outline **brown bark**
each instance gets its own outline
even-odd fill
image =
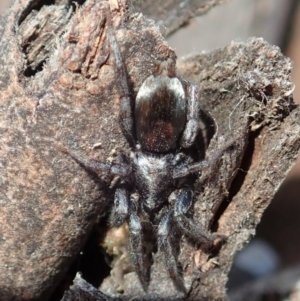
[[[113,189],[108,189],[112,179],[104,176],[100,179],[88,173],[56,147],[60,144],[103,161],[113,158],[115,152],[129,149],[117,123],[119,94],[115,82],[114,61],[106,38],[105,1],[89,0],[74,6],[66,1],[54,2],[50,5],[33,1],[17,1],[0,21],[0,34],[1,146],[0,150],[1,178],[0,262],[2,269],[0,276],[0,300],[46,300],[64,274],[86,240],[93,226],[108,210],[107,204],[112,203]],[[292,97],[293,86],[290,80],[291,62],[281,54],[279,49],[259,39],[252,39],[244,43],[234,43],[221,50],[180,60],[178,66],[180,74],[200,85],[200,97],[203,108],[215,118],[218,129],[207,150],[208,157],[230,140],[236,140],[235,146],[210,173],[209,181],[203,187],[198,180],[195,189],[197,199],[194,217],[204,227],[228,235],[228,242],[211,258],[186,241],[182,240],[180,256],[190,300],[223,300],[225,296],[225,285],[234,253],[244,245],[254,233],[256,224],[296,158],[300,147],[299,128],[299,108],[294,105]],[[128,72],[134,96],[144,80],[153,72],[157,60],[175,59],[175,52],[167,46],[154,22],[132,12],[125,1],[110,0],[110,6],[116,35]],[[173,287],[158,254],[152,269],[152,281],[148,293],[163,298],[182,297]],[[124,275],[123,298],[141,297],[143,293],[133,271]],[[116,279],[108,277],[101,287],[106,293],[114,293]]]

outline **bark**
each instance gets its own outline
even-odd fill
[[[66,155],[59,151],[59,144],[102,161],[113,160],[115,152],[130,149],[117,123],[119,96],[113,59],[106,37],[106,12],[110,11],[116,35],[127,69],[134,97],[143,81],[156,69],[156,61],[176,60],[175,52],[168,47],[159,32],[156,23],[132,12],[132,8],[127,1],[110,0],[110,9],[105,1],[92,0],[72,2],[65,1],[47,2],[33,0],[15,2],[0,21],[0,36],[1,146],[0,151],[1,177],[0,261],[2,269],[0,276],[0,300],[47,300],[84,244],[94,224],[104,218],[113,199],[112,178],[88,173]],[[203,109],[212,115],[216,123],[208,118],[207,138],[210,142],[206,154],[209,158],[229,140],[236,141],[229,153],[224,155],[218,166],[207,171],[209,179],[204,185],[198,180],[195,186],[195,199],[194,218],[204,227],[227,235],[228,239],[222,249],[213,254],[203,253],[199,247],[182,240],[180,256],[190,300],[223,300],[225,296],[225,285],[234,253],[250,239],[260,218],[297,156],[300,147],[299,128],[299,108],[294,105],[292,96],[293,86],[290,80],[291,62],[281,54],[279,49],[259,39],[252,39],[244,43],[235,43],[214,52],[186,58],[178,61],[178,72],[184,77],[200,85],[200,97]],[[143,293],[134,272],[130,270],[116,276],[124,266],[117,256],[130,257],[123,251],[115,255],[111,276],[106,277],[101,289],[108,294],[117,294],[116,285],[122,286],[124,299],[175,298],[183,297],[173,287],[158,253],[152,268],[152,280],[147,298]],[[104,233],[103,245],[109,253],[107,241],[116,240],[116,233],[111,230]],[[127,245],[125,234],[122,243],[116,241],[121,249]]]
[[[152,0],[141,1],[143,0],[134,0],[133,2],[135,10],[142,12],[146,16],[156,21],[156,22],[164,32],[167,36],[171,34],[181,27],[187,25],[193,17],[205,14],[207,12],[212,8],[217,5],[227,2],[227,0],[191,0],[193,1],[177,0],[168,1],[160,0],[156,1],[154,6]]]

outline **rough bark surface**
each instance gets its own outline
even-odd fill
[[[282,55],[278,47],[270,45],[261,39],[252,38],[245,43],[233,43],[227,47],[208,54],[194,56],[183,59],[179,62],[179,68],[182,74],[200,84],[203,108],[210,112],[217,122],[218,129],[216,137],[222,137],[226,141],[239,136],[246,122],[250,122],[250,126],[243,136],[246,140],[243,148],[234,155],[235,159],[241,156],[240,165],[233,167],[234,161],[223,163],[215,175],[216,179],[209,184],[199,196],[199,204],[204,202],[206,206],[204,213],[199,211],[199,220],[205,216],[210,220],[212,211],[215,215],[214,222],[220,232],[228,235],[228,241],[221,251],[217,261],[216,278],[202,276],[198,292],[194,296],[203,295],[202,287],[207,285],[212,289],[208,291],[209,300],[214,298],[217,294],[213,287],[221,288],[220,282],[225,286],[234,253],[241,248],[254,235],[256,226],[265,210],[297,156],[299,149],[299,108],[293,104],[292,93],[294,86],[290,81],[291,61]],[[207,152],[208,156],[211,151],[218,146],[213,139]],[[234,179],[229,178],[235,175]],[[197,291],[196,287],[193,293]]]
[[[188,24],[188,23],[193,17],[198,16],[204,14],[212,8],[217,5],[224,3],[229,0],[193,0],[189,1],[181,0],[174,0],[168,1],[160,0],[156,1],[154,6],[152,0],[133,0],[134,8],[144,14],[148,17],[155,20],[160,26],[164,33],[164,34],[169,35],[181,27]]]
[[[0,277],[0,300],[46,300],[82,246],[96,221],[113,197],[108,184],[111,179],[93,177],[56,148],[60,143],[74,150],[79,150],[105,162],[116,151],[128,147],[117,123],[119,94],[115,82],[114,62],[105,35],[106,28],[105,9],[109,7],[107,1],[86,1],[83,7],[69,3],[53,3],[38,1],[16,1],[1,19],[0,33],[1,39],[0,59],[1,71],[0,79],[1,99],[1,147],[0,151],[1,171],[1,205],[0,216],[1,238],[0,259],[2,270]],[[130,75],[135,92],[142,83],[143,79],[150,75],[155,67],[154,61],[175,58],[175,53],[165,44],[154,22],[147,20],[139,14],[130,14],[126,2],[111,1],[111,12],[118,41]]]
[[[17,1],[0,21],[0,92],[1,103],[0,116],[1,141],[0,156],[1,171],[0,250],[0,300],[47,300],[86,240],[94,224],[106,214],[113,197],[113,189],[109,188],[112,178],[89,174],[67,156],[61,153],[57,146],[61,144],[102,161],[113,160],[115,152],[129,149],[117,122],[119,96],[115,81],[114,61],[106,37],[106,13],[110,11],[117,39],[126,64],[134,97],[142,83],[156,68],[156,62],[176,58],[174,51],[167,46],[154,22],[132,12],[128,1],[100,1],[92,0],[72,2],[62,1],[48,3],[33,1]],[[245,43],[236,43],[215,52],[186,58],[178,61],[178,70],[181,75],[200,85],[200,97],[203,108],[213,116],[217,126],[208,125],[207,133],[217,130],[208,147],[207,156],[211,156],[229,140],[236,141],[234,148],[220,160],[219,165],[206,171],[211,175],[205,185],[196,182],[194,217],[203,227],[228,235],[228,241],[217,254],[204,254],[199,247],[182,240],[180,257],[190,300],[224,300],[227,275],[234,255],[251,237],[260,218],[297,156],[300,148],[299,108],[294,105],[292,97],[293,86],[290,80],[291,62],[281,54],[279,49],[259,39],[252,39]],[[148,295],[144,294],[134,272],[129,272],[114,279],[114,273],[104,281],[101,289],[108,294],[117,295],[116,285],[122,286],[124,300],[135,298],[149,300],[184,298],[173,287],[158,253],[152,268],[152,279]],[[104,241],[114,241],[116,235],[109,231]],[[112,271],[121,270],[113,265],[121,265],[117,259],[112,265]]]

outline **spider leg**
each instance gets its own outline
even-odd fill
[[[60,146],[59,149],[63,152],[67,154],[74,160],[79,164],[83,166],[86,169],[96,173],[101,173],[106,172],[115,175],[123,177],[127,175],[130,171],[130,169],[129,165],[125,164],[125,162],[119,163],[121,164],[115,163],[104,163],[96,160],[90,159],[87,157],[77,152],[72,151],[67,149],[64,147]]]
[[[158,250],[163,254],[165,263],[170,276],[174,283],[177,289],[185,293],[186,293],[186,289],[184,285],[184,281],[177,263],[178,253],[178,248],[173,248],[179,243],[174,241],[174,234],[172,229],[173,219],[173,213],[174,212],[170,211],[164,215],[161,220],[158,226],[158,232],[157,236],[158,242]]]
[[[128,192],[126,188],[117,188],[115,192],[114,202],[114,206],[110,219],[112,226],[117,227],[121,226],[127,219],[129,215],[129,201]]]
[[[185,177],[193,173],[197,172],[202,171],[207,168],[208,168],[216,162],[218,160],[203,160],[198,162],[186,165],[178,166],[180,167],[175,167],[173,171],[173,175],[172,175],[174,179]]]
[[[144,256],[143,243],[143,231],[141,222],[140,218],[134,210],[130,215],[129,220],[129,239],[132,259],[134,266],[144,290],[147,291],[150,279],[149,269],[146,269],[146,265]]]
[[[182,164],[174,168],[173,173],[173,175],[172,175],[174,179],[185,177],[193,173],[197,172],[202,171],[208,168],[217,168],[217,161],[220,160],[223,155],[233,147],[236,142],[236,138],[234,141],[230,141],[226,143],[224,147],[219,150],[215,151],[213,155],[208,159],[207,159],[197,162],[189,164]]]
[[[187,112],[187,120],[185,128],[183,134],[181,142],[181,145],[185,148],[187,148],[191,146],[194,142],[196,138],[198,131],[200,127],[200,116],[199,118],[200,104],[198,98],[199,90],[198,92],[198,87],[195,85],[191,85],[188,87]]]
[[[200,227],[192,220],[186,216],[192,204],[192,190],[189,188],[182,188],[178,195],[176,202],[174,206],[174,220],[179,227],[186,236],[190,238],[197,243],[207,248],[212,246],[216,238],[224,238],[224,236],[214,233],[215,234],[210,234],[206,232]]]
[[[109,13],[107,13],[107,34],[111,49],[113,53],[114,60],[116,73],[116,83],[119,91],[120,97],[120,103],[119,122],[122,129],[124,135],[128,141],[133,147],[135,143],[134,134],[134,125],[132,108],[133,104],[132,100],[129,86],[128,81],[127,70],[123,60],[111,21],[111,17]]]

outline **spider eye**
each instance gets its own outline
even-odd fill
[[[182,84],[178,78],[171,78],[165,75],[160,75],[158,76],[151,76],[146,79],[139,91],[136,98],[134,114],[135,116],[136,132],[138,140],[144,150],[152,152],[167,152],[175,149],[182,133],[186,122],[186,106],[185,93]]]

